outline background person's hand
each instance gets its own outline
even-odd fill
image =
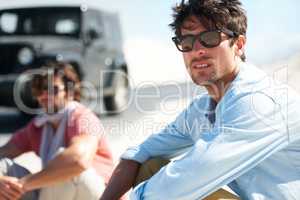
[[[22,188],[22,184],[19,183],[19,179],[17,178],[5,176],[0,176],[0,200],[15,200],[20,199],[24,192]]]

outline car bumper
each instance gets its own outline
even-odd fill
[[[17,75],[1,75],[0,78],[0,106],[6,106],[15,107],[16,105],[14,99],[13,91],[14,89],[14,85],[17,78]]]

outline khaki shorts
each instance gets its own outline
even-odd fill
[[[147,161],[141,166],[134,185],[135,186],[144,181],[150,178],[164,166],[169,163],[169,161],[165,159],[156,158]],[[223,189],[220,189],[205,198],[202,200],[240,200],[240,198],[233,194]]]

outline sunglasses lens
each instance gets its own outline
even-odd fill
[[[184,52],[189,51],[191,51],[193,49],[194,37],[195,36],[189,35],[188,36],[184,36],[181,40],[181,41],[178,46],[179,49]]]
[[[46,91],[48,87],[46,86],[48,85],[39,85],[39,86],[32,89],[33,94],[34,96],[38,96],[42,95],[44,91]]]
[[[63,90],[63,88],[55,85],[53,88],[53,94],[56,95],[61,91]]]
[[[221,41],[221,36],[219,31],[205,31],[207,32],[203,32],[198,35],[186,35],[181,37],[180,39],[176,38],[175,43],[178,49],[183,52],[188,52],[193,50],[194,44],[197,40],[200,42],[203,47],[207,48],[211,48],[215,47],[219,45]]]
[[[55,85],[54,86],[49,88],[47,85],[44,85],[39,88],[40,89],[34,90],[34,94],[37,96],[38,96],[42,95],[45,90],[48,94],[49,96],[49,94],[52,95],[58,95],[60,91],[64,90],[64,87],[59,86]]]
[[[207,31],[209,32],[204,32],[201,34],[200,35],[198,39],[200,40],[200,42],[204,47],[211,48],[215,47],[219,45],[221,41],[221,37],[219,32],[215,31]]]

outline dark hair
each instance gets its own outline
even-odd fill
[[[173,21],[169,26],[174,30],[177,37],[181,37],[181,29],[184,22],[188,17],[193,16],[197,17],[198,19],[205,28],[209,30],[226,28],[232,31],[238,35],[242,35],[246,36],[247,26],[247,20],[246,11],[242,7],[242,3],[238,0],[188,0],[187,2],[183,1],[179,4],[176,5],[173,9]],[[244,54],[240,57],[244,61],[246,60],[246,56]],[[232,40],[230,45],[233,45],[237,37]]]
[[[67,63],[59,62],[50,62],[43,66],[38,70],[42,70],[38,74],[34,74],[31,83],[32,93],[35,97],[42,90],[46,83],[47,88],[48,86],[48,80],[53,80],[53,78],[58,77],[63,81],[67,95],[71,95],[72,94],[75,100],[80,101],[81,93],[80,89],[81,89],[79,76],[71,64]]]

